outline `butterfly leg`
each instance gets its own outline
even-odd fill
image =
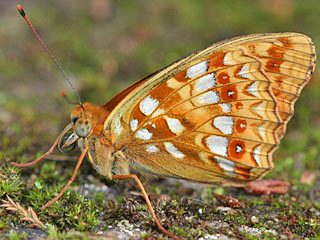
[[[85,156],[88,151],[88,148],[85,148],[82,152],[77,162],[76,166],[72,175],[69,181],[59,194],[53,199],[47,203],[43,206],[42,205],[41,210],[43,210],[51,205],[59,199],[63,194],[72,182],[74,181],[78,171],[82,163]]]
[[[158,228],[166,234],[174,239],[180,239],[177,236],[169,232],[162,226],[157,217],[149,199],[148,194],[147,194],[143,185],[137,175],[132,174],[130,175],[113,175],[112,178],[115,179],[130,179],[130,178],[135,180],[138,186],[141,191],[144,198],[148,206],[150,213],[151,211],[152,216],[158,227]]]
[[[278,180],[268,179],[266,180],[258,180],[248,183],[244,188],[247,192],[255,194],[283,194],[287,193],[290,183]]]
[[[57,146],[62,136],[72,127],[72,123],[71,123],[66,126],[66,127],[59,135],[53,144],[48,151],[41,156],[37,159],[28,163],[23,163],[25,164],[13,162],[9,163],[14,166],[21,167],[28,167],[34,165],[39,162],[52,153]]]

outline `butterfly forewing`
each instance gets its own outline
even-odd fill
[[[126,156],[132,160],[136,169],[153,174],[191,180],[198,182],[239,185],[262,176],[273,167],[271,155],[284,133],[287,122],[293,115],[293,106],[302,88],[309,80],[314,67],[315,53],[311,40],[304,35],[292,33],[251,35],[221,42],[190,55],[136,84],[113,110],[105,122],[104,128],[111,132],[113,144],[116,149],[126,148]],[[111,104],[106,103],[105,108],[111,108]]]

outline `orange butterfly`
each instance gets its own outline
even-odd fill
[[[250,35],[222,41],[196,52],[137,82],[124,90],[102,106],[86,103],[77,105],[71,113],[71,123],[64,129],[48,152],[38,159],[28,164],[14,164],[20,166],[29,166],[41,160],[52,152],[58,144],[62,149],[78,144],[82,152],[71,180],[57,197],[41,208],[42,209],[50,205],[59,198],[74,179],[83,160],[86,155],[95,169],[108,179],[117,179],[134,178],[143,193],[153,217],[160,229],[170,236],[177,238],[162,227],[157,218],[142,184],[134,173],[188,180],[194,182],[221,185],[243,186],[249,182],[260,178],[273,168],[272,155],[285,133],[287,124],[294,112],[294,103],[298,98],[303,87],[308,83],[314,70],[316,57],[313,43],[307,36],[296,33],[275,33]],[[64,143],[62,138],[71,128],[73,132]]]

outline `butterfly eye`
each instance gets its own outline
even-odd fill
[[[82,119],[77,120],[75,124],[75,130],[76,134],[80,137],[85,137],[89,134],[92,129],[92,125],[91,121],[87,120],[89,119],[84,119],[80,118]]]
[[[73,125],[75,125],[77,120],[80,119],[78,117],[74,117],[70,120],[72,120]]]

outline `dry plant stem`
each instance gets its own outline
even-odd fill
[[[66,127],[59,135],[53,144],[47,152],[37,159],[33,161],[28,163],[24,163],[24,164],[14,162],[10,163],[11,165],[19,167],[28,167],[34,165],[42,160],[52,153],[58,144],[60,140],[60,139],[70,128],[72,124],[73,123],[71,123],[66,126]]]
[[[152,216],[158,227],[158,228],[166,234],[174,239],[178,240],[180,238],[175,235],[169,232],[163,227],[158,219],[152,206],[148,196],[145,190],[143,185],[137,175],[132,174],[130,175],[115,175],[111,177],[114,179],[134,179],[138,185],[139,189],[140,189],[147,204],[150,212],[151,212]]]
[[[2,200],[3,204],[1,205],[0,206],[5,208],[9,211],[12,211],[17,212],[22,216],[21,220],[30,222],[32,223],[24,227],[39,227],[46,228],[45,226],[40,220],[35,212],[32,208],[33,207],[28,207],[28,210],[25,210],[19,203],[15,203],[7,194],[8,201],[4,200]]]
[[[82,152],[77,162],[76,166],[72,175],[69,181],[59,194],[53,199],[43,206],[42,205],[41,210],[43,210],[51,205],[59,199],[67,189],[70,185],[75,179],[78,171],[88,150],[88,148],[85,148]]]

